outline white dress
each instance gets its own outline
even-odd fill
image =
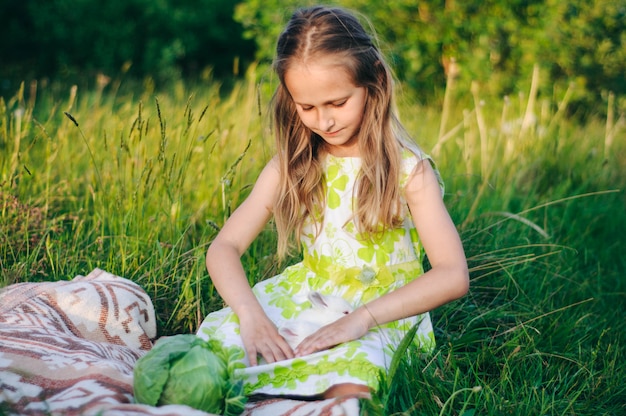
[[[324,169],[327,193],[323,227],[317,239],[313,226],[306,228],[302,239],[303,261],[288,267],[280,274],[256,284],[253,290],[270,319],[278,326],[297,316],[298,312],[310,306],[306,295],[313,290],[326,294],[341,296],[350,302],[354,308],[396,288],[400,287],[423,274],[421,245],[407,206],[403,203],[403,225],[391,230],[374,242],[360,238],[352,219],[353,186],[361,165],[361,159],[352,157],[341,158],[329,155],[325,158]],[[228,307],[208,315],[196,333],[199,337],[221,340],[239,361],[237,374],[244,377],[245,394],[296,395],[315,395],[323,392],[333,385],[343,383],[365,384],[374,389],[378,387],[381,371],[388,369],[396,346],[411,327],[418,325],[415,342],[423,352],[431,352],[435,345],[432,324],[428,313],[372,328],[363,338],[303,357],[251,367],[243,349],[237,316]],[[419,160],[413,153],[404,150],[401,183],[402,188]]]

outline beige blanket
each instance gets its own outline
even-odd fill
[[[132,392],[133,367],[137,359],[150,349],[156,336],[155,310],[149,297],[141,287],[129,280],[96,269],[86,276],[78,276],[70,281],[41,283],[22,283],[9,286],[0,291],[0,414],[13,415],[207,415],[182,404],[158,407],[135,404]],[[244,414],[257,416],[302,415],[358,415],[358,401],[353,398],[312,402],[304,402],[287,400],[273,400],[248,404]]]

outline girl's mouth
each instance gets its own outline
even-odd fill
[[[341,129],[330,132],[324,132],[323,134],[330,137],[338,135],[342,130],[343,129]]]

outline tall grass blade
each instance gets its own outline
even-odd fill
[[[68,112],[63,112],[69,120],[73,122],[76,127],[86,146],[95,170],[99,189],[104,189],[102,180],[98,166],[93,152],[90,146],[88,141],[79,125],[78,121]]]
[[[413,340],[418,329],[419,323],[410,328],[408,332],[404,336],[394,353],[392,360],[389,367],[388,374],[388,387],[390,388],[395,378],[396,373],[400,364]]]
[[[512,219],[530,227],[538,233],[543,237],[547,239],[549,236],[547,232],[542,228],[535,223],[517,214],[506,212],[493,212],[492,214],[506,217]]]

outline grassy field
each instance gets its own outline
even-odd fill
[[[626,415],[625,333],[626,265],[624,253],[626,229],[626,125],[623,114],[589,118],[582,124],[566,118],[568,93],[541,98],[528,91],[507,98],[484,96],[476,85],[471,96],[460,99],[450,90],[440,106],[413,105],[407,97],[399,101],[402,118],[423,148],[435,157],[446,183],[446,202],[461,234],[471,269],[471,289],[467,297],[433,311],[438,347],[433,355],[423,358],[410,349],[369,408],[370,413],[432,415]],[[43,83],[25,85],[0,105],[0,286],[26,281],[66,280],[98,267],[140,283],[150,295],[157,311],[160,335],[194,331],[204,314],[223,306],[204,268],[204,253],[220,226],[249,190],[262,166],[272,156],[273,140],[269,129],[267,84],[260,91],[254,81],[242,81],[227,90],[211,81],[190,85],[175,81],[167,90],[156,91],[150,82],[134,87],[102,79],[88,90]],[[275,239],[269,226],[242,259],[252,284],[282,269],[273,256]]]

